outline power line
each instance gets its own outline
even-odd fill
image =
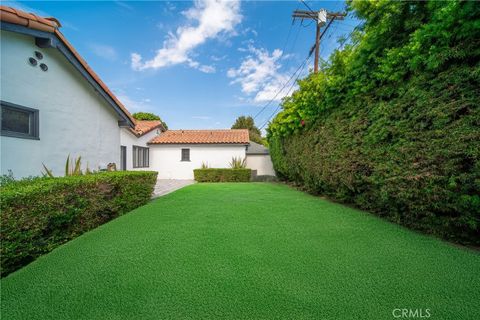
[[[291,91],[295,85],[300,76],[301,76],[303,69],[308,63],[311,57],[311,55],[309,55],[306,60],[302,63],[300,71],[295,79],[284,97],[282,97],[282,99],[290,94]],[[280,103],[275,110],[273,112],[262,125],[259,129],[261,130],[262,129],[266,126],[271,119],[277,112],[280,109],[281,105]],[[274,98],[275,99],[278,94],[279,93],[284,89],[282,88],[277,94]]]
[[[304,0],[299,0],[311,11],[301,10],[295,10],[292,15],[295,20],[295,18],[306,19],[311,19],[316,22],[315,45],[315,55],[314,72],[317,73],[318,69],[320,49],[320,40],[331,25],[334,20],[343,20],[347,13],[329,12],[325,9],[321,9],[317,11],[313,11]],[[321,27],[327,24],[322,33],[321,31]]]
[[[356,30],[357,32],[357,27],[359,26],[362,24],[360,23],[358,24],[356,25],[358,26],[355,26],[353,30],[349,33],[347,37],[345,38],[340,47],[342,49],[344,46],[348,41],[354,33]]]
[[[273,101],[274,100],[270,100],[257,112],[253,118],[255,120]],[[300,31],[300,24],[299,27],[295,35],[291,48],[288,52],[292,52],[294,50]],[[286,64],[285,69],[287,69],[289,68],[291,59],[289,59]],[[295,74],[298,70],[298,68],[291,77],[284,85],[284,87]],[[267,83],[260,91],[266,88],[269,83],[267,81]]]
[[[304,0],[300,0],[307,8],[309,10],[313,12],[314,11]]]
[[[282,58],[285,54],[287,47],[288,41],[290,38],[291,32],[293,28],[294,21],[292,21],[292,24],[291,24],[285,41],[282,50],[282,54],[281,56]],[[299,27],[294,39],[294,41],[292,47],[292,51],[296,43],[300,29],[300,27]],[[268,106],[270,102],[266,104],[253,118],[254,119]],[[258,91],[261,91],[265,89],[269,83],[268,82]]]
[[[271,104],[277,97],[287,85],[290,81],[297,73],[301,68],[302,70],[304,66],[310,58],[311,56],[311,54],[310,54],[307,59],[302,62],[302,63],[295,71],[290,77],[284,84],[277,92],[272,99],[267,102],[262,108],[253,118],[254,120]]]
[[[262,125],[259,129],[263,129],[268,123],[271,119],[277,113],[281,106],[280,103],[275,110],[273,112]],[[291,86],[284,97],[288,96],[290,92],[296,83],[301,74],[301,72],[300,72]],[[303,68],[306,64],[310,58],[313,51],[312,49],[307,59],[302,63],[301,68],[303,71]],[[356,27],[360,25],[360,23],[356,26],[355,26],[354,30],[351,31],[346,39],[346,41],[351,37],[356,30]],[[327,30],[324,30],[324,31],[321,36],[325,34]],[[277,95],[273,98],[275,99],[278,94],[277,92]],[[283,89],[283,88],[279,91],[280,93]],[[288,80],[287,83],[289,82]]]
[[[314,21],[315,20],[311,20],[310,23],[309,23],[306,25],[303,24],[303,20],[302,18],[301,25],[305,28],[306,28],[310,26]]]
[[[316,49],[315,45],[310,51],[308,57],[297,69],[282,87],[275,95],[272,99],[267,102],[257,113],[253,118],[254,120],[271,104],[287,85],[300,68],[303,68],[303,64],[307,62],[310,58],[313,52],[313,49]],[[336,17],[334,15],[330,20],[327,26],[319,36],[319,41],[320,41],[327,31],[332,22],[334,21]],[[315,50],[317,55],[319,55],[319,50]],[[295,81],[299,78],[297,76],[297,78]],[[298,37],[298,32],[297,35]],[[295,40],[296,42],[296,37]]]

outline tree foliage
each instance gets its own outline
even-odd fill
[[[349,7],[364,23],[353,33],[351,43],[333,53],[320,72],[299,81],[299,89],[281,103],[283,108],[267,129],[272,158],[277,173],[284,178],[302,184],[314,193],[321,193],[375,212],[399,223],[466,243],[480,243],[480,6],[478,2],[450,1],[429,1],[423,2],[381,1],[350,1]]]
[[[264,140],[261,136],[261,132],[256,126],[254,122],[254,119],[250,116],[239,116],[234,123],[231,128],[234,129],[247,129],[249,130],[250,140],[260,144],[265,144]]]
[[[133,118],[134,118],[137,120],[160,120],[165,129],[168,129],[168,127],[166,123],[157,115],[152,113],[144,112],[137,112],[132,114]]]

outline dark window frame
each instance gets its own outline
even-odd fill
[[[10,137],[14,137],[18,138],[27,139],[40,140],[39,131],[39,110],[37,109],[31,108],[0,100],[0,135]],[[30,129],[31,133],[27,134],[13,131],[3,130],[1,126],[3,110],[5,108],[17,111],[24,112],[28,112],[30,115]]]
[[[120,159],[121,168],[119,168],[123,171],[127,170],[127,147],[122,145],[120,147],[120,152],[121,160]]]
[[[133,168],[148,168],[149,166],[149,148],[135,145],[133,145],[132,148],[132,162]]]
[[[182,148],[181,151],[181,162],[188,162],[192,161],[190,159],[190,148]],[[184,152],[185,151],[188,153],[184,154]]]

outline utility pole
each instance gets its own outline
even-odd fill
[[[292,16],[294,20],[297,18],[304,20],[305,19],[310,19],[315,20],[316,24],[316,33],[314,49],[315,47],[314,73],[318,72],[319,57],[320,47],[320,41],[322,37],[330,26],[334,20],[343,20],[346,15],[345,13],[335,12],[329,12],[325,9],[321,9],[317,11],[297,10],[294,11]],[[326,25],[326,26],[322,33],[320,32],[322,27]]]

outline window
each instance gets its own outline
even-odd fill
[[[190,149],[181,149],[181,161],[190,161]]]
[[[0,102],[1,108],[1,135],[29,139],[39,139],[39,110],[29,108],[3,101]]]
[[[136,168],[142,168],[149,167],[149,148],[145,147],[133,146],[133,167]]]

